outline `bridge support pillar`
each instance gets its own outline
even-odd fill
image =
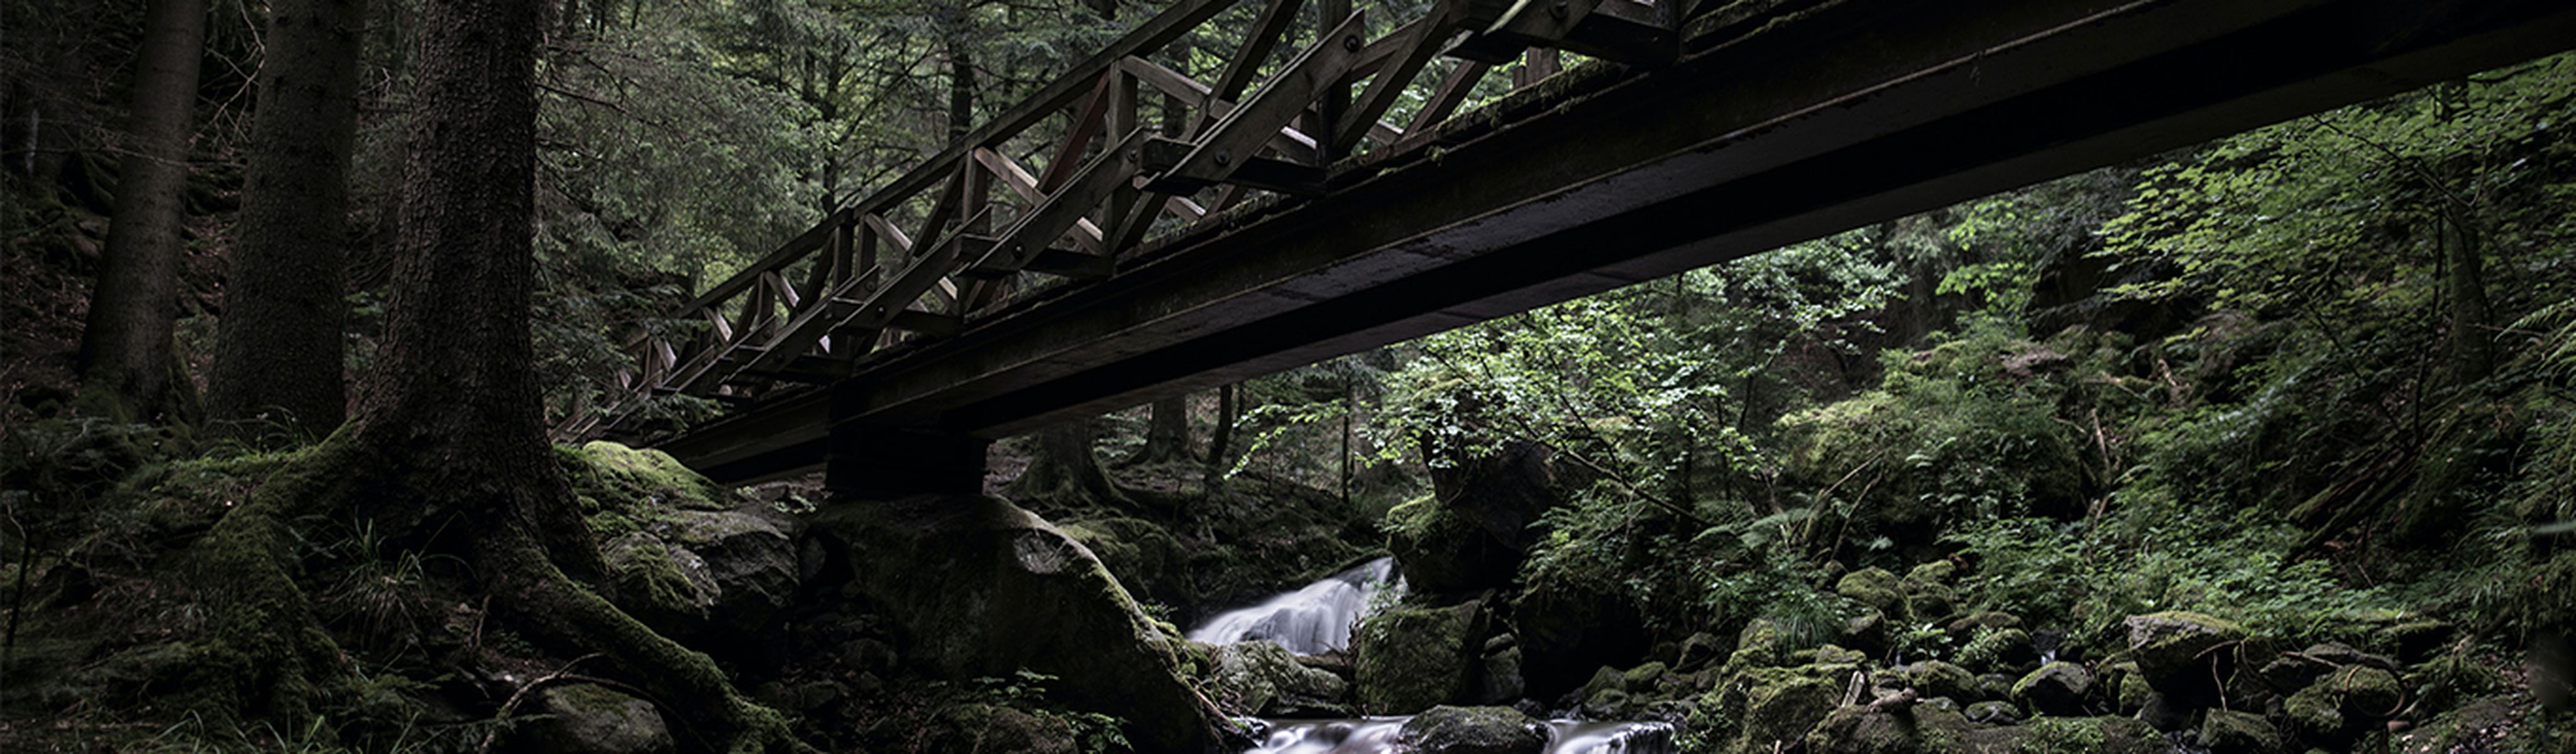
[[[835,428],[831,431],[825,473],[825,488],[836,496],[864,500],[888,500],[917,494],[974,495],[982,493],[988,440],[963,434],[928,430],[873,428]]]

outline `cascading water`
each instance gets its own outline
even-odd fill
[[[1224,613],[1188,633],[1189,640],[1215,645],[1267,639],[1280,644],[1295,654],[1312,655],[1348,649],[1352,629],[1379,590],[1392,579],[1392,558],[1379,558],[1292,592],[1282,594],[1256,606]]]
[[[1392,584],[1393,560],[1382,557],[1252,607],[1224,613],[1188,632],[1189,640],[1217,645],[1259,640],[1275,641],[1300,656],[1347,650],[1351,633],[1381,588],[1401,589],[1401,583]],[[1242,754],[1391,754],[1398,751],[1397,735],[1410,716],[1317,720],[1263,720],[1264,742]],[[1678,751],[1673,726],[1658,722],[1607,722],[1550,720],[1551,740],[1546,754],[1672,754]]]

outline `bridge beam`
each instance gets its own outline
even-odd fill
[[[982,491],[989,440],[964,434],[920,429],[879,428],[844,425],[831,433],[825,465],[825,487],[836,499],[887,500],[919,494],[974,495]]]

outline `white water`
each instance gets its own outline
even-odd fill
[[[1397,751],[1396,736],[1409,717],[1374,717],[1336,720],[1275,721],[1264,743],[1243,754],[1383,754]],[[1669,754],[1678,751],[1671,726],[1663,723],[1614,723],[1561,720],[1550,722],[1551,740],[1547,754]]]
[[[1220,646],[1250,640],[1271,640],[1302,656],[1348,649],[1352,628],[1364,614],[1376,592],[1392,578],[1392,559],[1381,558],[1277,597],[1256,606],[1224,613],[1188,632],[1189,640]]]

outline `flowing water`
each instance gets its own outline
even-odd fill
[[[1347,649],[1351,631],[1376,594],[1392,577],[1392,558],[1379,558],[1292,592],[1281,594],[1259,605],[1224,613],[1187,633],[1190,640],[1215,645],[1267,639],[1280,644],[1295,654],[1312,655]]]
[[[1257,640],[1275,641],[1300,656],[1347,650],[1353,628],[1381,589],[1393,588],[1392,560],[1382,557],[1252,607],[1221,614],[1187,633],[1190,640],[1217,645]],[[1263,742],[1243,754],[1386,754],[1397,751],[1396,736],[1410,716],[1318,720],[1262,720]],[[1548,722],[1552,735],[1547,754],[1670,754],[1677,751],[1673,727],[1664,723],[1601,722],[1560,720]]]

